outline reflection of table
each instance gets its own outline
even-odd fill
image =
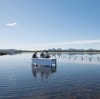
[[[56,66],[56,59],[54,58],[32,58],[32,64],[37,65],[41,65],[50,66],[54,66],[52,65]]]

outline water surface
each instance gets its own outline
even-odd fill
[[[57,67],[48,67],[42,66],[34,67],[32,64],[32,59],[31,61],[32,53],[23,53],[25,54],[10,55],[0,56],[0,99],[100,99],[100,54],[78,54],[58,53],[51,53],[51,57],[53,57],[57,58]]]

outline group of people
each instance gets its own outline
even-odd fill
[[[50,56],[48,52],[49,51],[44,52],[42,51],[40,55],[40,58],[50,58]],[[32,57],[33,58],[38,58],[37,53],[36,51],[35,51]]]

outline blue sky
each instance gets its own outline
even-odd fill
[[[66,49],[71,48],[77,48],[81,49],[82,48],[87,49],[92,48],[96,49],[100,49],[100,0],[0,0],[0,49],[6,49],[10,48],[21,49],[26,49],[30,50],[39,49],[58,48]]]

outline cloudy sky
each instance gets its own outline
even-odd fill
[[[39,49],[58,48],[66,49],[71,48],[76,48],[80,49],[82,48],[87,49],[92,48],[96,49],[100,49],[100,0],[0,0],[0,49],[6,49],[10,48],[19,49],[26,49],[30,50]]]

